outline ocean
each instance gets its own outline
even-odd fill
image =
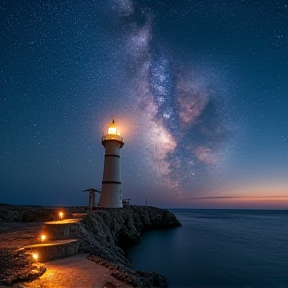
[[[149,231],[143,234],[139,243],[127,250],[127,256],[132,262],[135,269],[154,272],[165,275],[168,279],[168,288],[248,288],[288,288],[288,211],[252,210],[206,210],[184,209],[169,209],[181,223],[182,227],[168,229]]]

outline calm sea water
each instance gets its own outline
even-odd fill
[[[288,211],[230,210],[206,210],[170,209],[184,226],[170,229],[146,232],[141,238],[140,243],[132,247],[127,253],[135,269],[155,272],[166,275],[169,282],[168,287],[207,288],[230,288],[246,287],[273,288],[288,288]]]

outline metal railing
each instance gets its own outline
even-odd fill
[[[102,137],[102,142],[108,140],[115,140],[121,142],[125,143],[124,142],[123,136],[122,138],[120,135],[114,134],[108,134],[103,136]]]

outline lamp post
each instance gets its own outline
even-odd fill
[[[32,255],[32,256],[35,260],[37,263],[38,257],[39,256],[37,252],[34,252]]]
[[[95,206],[95,192],[101,193],[101,191],[93,188],[88,188],[90,189],[83,190],[83,192],[89,192],[89,205],[88,203],[89,210],[93,210],[93,209]]]

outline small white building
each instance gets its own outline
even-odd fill
[[[120,155],[120,150],[124,144],[123,136],[122,138],[113,119],[108,128],[108,133],[102,137],[102,144],[105,148],[104,168],[103,172],[103,176],[102,187],[99,204],[100,207],[111,208],[121,208],[122,206],[121,176]]]

